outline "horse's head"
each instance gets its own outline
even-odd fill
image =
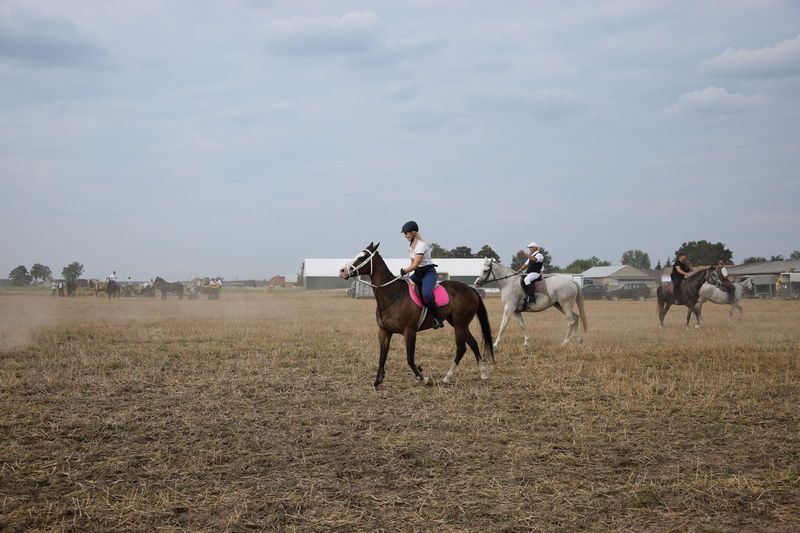
[[[346,280],[354,276],[371,275],[373,271],[373,259],[377,253],[379,244],[371,243],[349,262],[339,269],[339,277]]]
[[[739,284],[747,291],[752,291],[753,289],[753,284],[752,277],[748,276],[741,278],[739,282]]]
[[[485,258],[482,267],[481,274],[476,280],[474,284],[477,286],[481,286],[485,284],[490,282],[493,275],[492,268],[494,262],[494,258]]]

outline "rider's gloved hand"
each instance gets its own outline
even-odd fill
[[[406,275],[406,271],[402,268],[400,270],[400,275],[401,277]]]

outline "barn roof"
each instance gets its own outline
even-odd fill
[[[652,278],[646,273],[629,265],[613,265],[611,266],[597,266],[589,269],[582,273],[583,278],[605,278],[648,279]]]
[[[448,258],[434,258],[438,273],[447,273],[451,276],[480,276],[483,264],[484,258],[464,258],[460,259]],[[304,277],[337,277],[341,267],[352,260],[352,258],[343,259],[317,258],[305,258],[304,263]],[[408,265],[410,261],[408,258],[383,258],[390,270],[398,274],[400,269]]]
[[[755,263],[751,263],[728,267],[727,268],[729,275],[734,275],[738,276],[764,274],[769,274],[776,275],[783,272],[788,272],[793,270],[800,271],[800,260],[785,260],[783,261],[772,261]]]

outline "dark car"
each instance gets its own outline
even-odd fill
[[[630,299],[642,301],[650,297],[651,293],[650,288],[644,283],[627,283],[618,288],[607,291],[606,298],[615,301],[621,299]]]
[[[585,299],[601,300],[606,299],[608,289],[605,285],[595,284],[590,284],[583,287],[582,292]]]

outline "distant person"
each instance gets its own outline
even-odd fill
[[[432,329],[438,329],[444,327],[433,292],[437,281],[436,265],[433,263],[431,255],[432,247],[422,240],[418,225],[415,221],[409,221],[402,226],[401,231],[409,243],[409,255],[411,262],[408,266],[400,270],[401,276],[411,273],[411,279],[416,283],[421,283],[421,294],[422,300],[432,317]]]
[[[691,270],[691,266],[685,254],[681,254],[675,259],[670,277],[673,284],[673,291],[676,305],[682,305],[683,303],[680,298],[680,288],[684,280],[689,274]]]
[[[728,273],[723,261],[719,260],[717,266],[715,270],[720,282],[720,288],[728,293],[729,298],[729,302],[733,303],[735,294],[735,287],[728,277]]]
[[[50,287],[51,285],[52,296],[55,297],[57,293],[57,284],[55,280],[51,280],[51,282]]]
[[[109,281],[114,281],[115,283],[117,276],[116,271],[113,271],[112,274],[109,275],[107,279]]]
[[[535,304],[535,281],[542,278],[542,271],[544,259],[543,254],[539,251],[539,247],[536,242],[532,242],[527,245],[528,251],[525,255],[526,260],[518,271],[518,273],[527,272],[523,280],[526,296],[523,305],[523,311],[530,304]]]

